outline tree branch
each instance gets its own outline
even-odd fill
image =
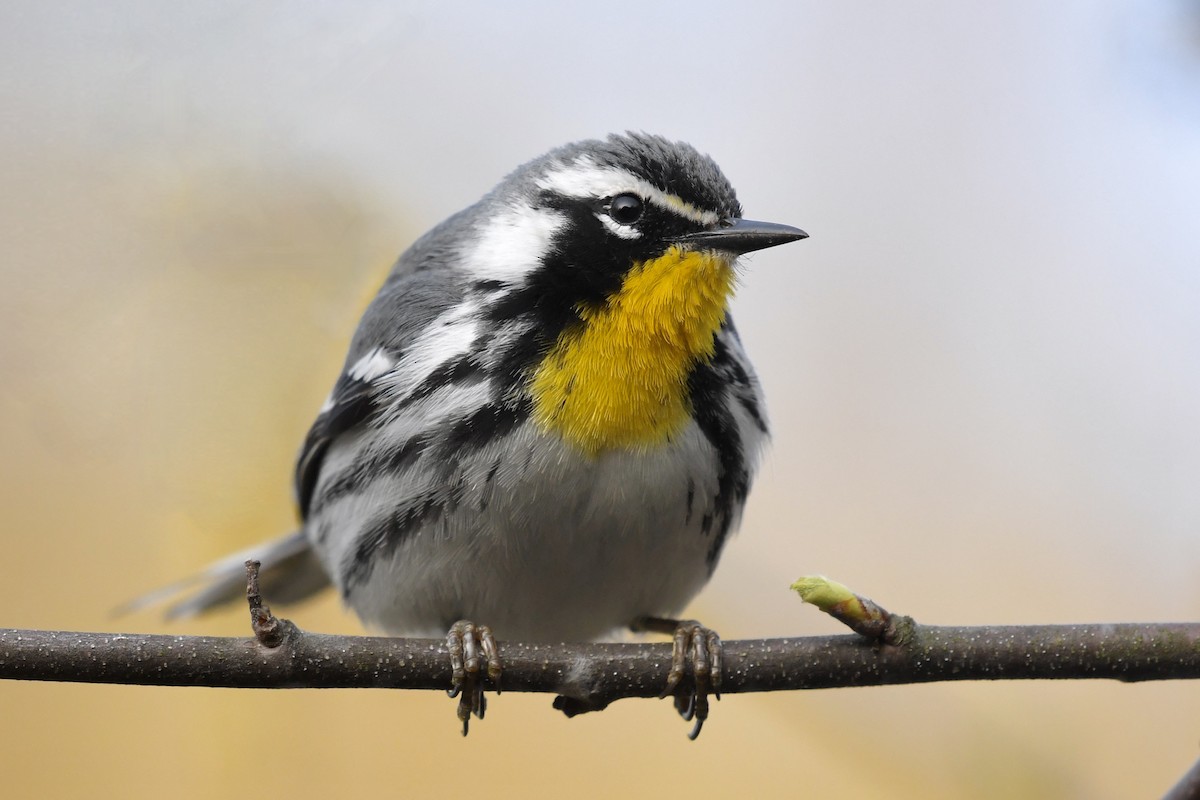
[[[724,641],[723,695],[734,693],[969,680],[1109,678],[1125,682],[1200,678],[1200,623],[973,627],[914,626],[904,645],[877,645],[857,635],[732,641]],[[451,670],[444,640],[321,635],[290,627],[278,647],[266,647],[255,638],[116,634],[0,629],[0,679],[157,685],[253,688],[375,688],[444,689],[450,686]],[[655,697],[661,691],[671,660],[670,644],[530,644],[502,641],[504,691],[549,692],[574,699],[595,710],[623,697]]]
[[[965,680],[1105,678],[1128,682],[1200,677],[1200,623],[954,627],[925,626],[888,610],[823,577],[808,577],[793,585],[803,599],[850,626],[860,635],[724,641],[722,694]],[[276,618],[263,602],[258,585],[258,562],[247,562],[247,599],[255,638],[148,635],[0,629],[0,679],[239,688],[373,688],[444,689],[452,685],[452,668],[445,640],[322,635],[304,632],[289,621]],[[659,697],[672,661],[671,644],[538,644],[502,642],[504,690],[555,693],[557,706],[569,715],[602,708],[622,697]],[[680,689],[691,689],[689,675]],[[495,676],[480,679],[490,687]]]

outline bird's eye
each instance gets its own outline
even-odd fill
[[[621,225],[632,225],[640,219],[644,210],[643,200],[635,194],[625,193],[614,197],[609,204],[609,213],[612,219]]]

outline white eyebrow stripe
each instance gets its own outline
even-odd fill
[[[703,225],[716,225],[720,220],[720,216],[714,212],[696,207],[676,195],[664,191],[631,173],[612,167],[599,167],[589,156],[581,156],[570,164],[550,172],[538,180],[537,187],[576,199],[609,197],[628,192],[635,193],[658,206],[680,216]]]

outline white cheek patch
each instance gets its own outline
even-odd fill
[[[716,225],[721,217],[713,211],[698,208],[676,195],[664,191],[644,180],[626,171],[612,167],[598,166],[591,157],[585,155],[578,158],[570,164],[548,173],[537,182],[538,188],[575,198],[598,198],[611,197],[625,193],[633,193],[662,208],[688,220],[707,226]]]
[[[508,283],[518,282],[539,266],[541,256],[549,251],[555,234],[565,222],[565,216],[558,212],[519,205],[502,208],[481,228],[479,241],[465,254],[465,267],[476,278],[502,281]]]

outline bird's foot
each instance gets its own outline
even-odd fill
[[[452,668],[452,687],[448,692],[450,697],[458,697],[457,716],[462,724],[462,732],[465,737],[468,733],[469,720],[472,713],[482,720],[486,711],[486,698],[484,694],[484,679],[500,694],[500,679],[503,666],[493,633],[489,627],[476,625],[471,621],[461,620],[450,626],[446,640]],[[486,675],[481,674],[482,661],[486,661]]]
[[[686,721],[696,721],[688,737],[693,740],[699,735],[709,712],[709,694],[719,700],[722,675],[722,643],[716,632],[693,620],[677,620],[658,618],[644,618],[634,625],[635,629],[671,634],[673,638],[672,663],[660,699],[673,694],[675,708]],[[683,681],[690,668],[691,682]]]

